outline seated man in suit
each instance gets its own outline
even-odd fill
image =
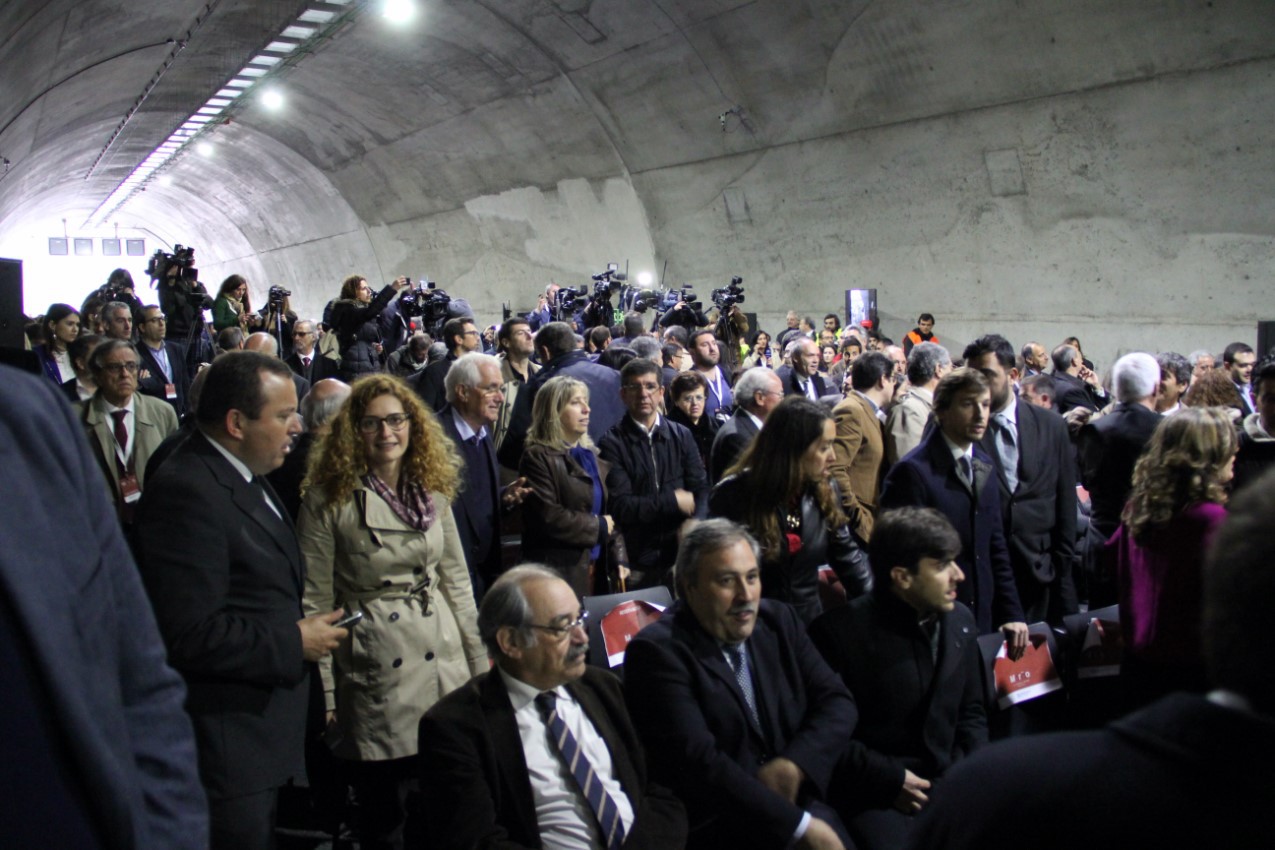
[[[81,418],[94,454],[103,473],[121,522],[127,530],[131,525],[135,508],[146,482],[146,466],[151,455],[168,435],[178,430],[177,416],[167,403],[138,393],[139,356],[131,342],[108,338],[94,349],[88,364],[97,387],[96,395],[82,405]]]
[[[1208,677],[1217,689],[1206,695],[1174,693],[1099,730],[1016,737],[993,745],[953,768],[918,823],[911,847],[957,850],[1009,847],[1058,850],[1081,848],[1258,848],[1270,845],[1269,813],[1275,801],[1269,766],[1275,754],[1275,667],[1270,662],[1268,642],[1257,637],[1269,631],[1271,599],[1275,597],[1275,572],[1270,569],[1270,529],[1275,523],[1275,473],[1269,473],[1229,503],[1230,515],[1219,531],[1203,568],[1203,646]]]
[[[1028,635],[1013,576],[1006,543],[995,464],[977,444],[985,434],[990,416],[991,395],[987,379],[977,370],[962,367],[946,375],[935,390],[934,409],[938,425],[917,449],[894,466],[885,479],[881,499],[881,510],[911,506],[936,508],[946,516],[961,537],[961,549],[957,562],[968,579],[959,586],[958,598],[972,609],[980,634],[1005,631],[1010,653],[1016,658],[1025,651]]]
[[[823,377],[818,374],[820,362],[820,348],[814,340],[807,338],[798,338],[792,344],[790,359],[791,365],[782,366],[775,371],[783,384],[785,395],[799,394],[804,395],[813,400],[817,400],[825,395],[836,392],[836,388],[828,386]]]
[[[823,800],[834,767],[848,747],[857,716],[852,697],[811,644],[794,610],[784,603],[761,599],[758,544],[743,528],[722,518],[699,522],[686,534],[678,554],[676,573],[681,598],[656,622],[641,631],[627,647],[624,696],[650,758],[653,778],[671,787],[687,807],[693,848],[841,848],[849,844],[838,817]]]
[[[431,846],[452,848],[485,846],[524,847],[682,848],[687,825],[682,805],[666,790],[648,780],[642,749],[624,706],[619,681],[609,673],[585,664],[588,642],[581,606],[568,584],[549,568],[526,564],[504,573],[485,595],[479,611],[479,629],[496,669],[478,676],[434,705],[420,721],[420,767],[426,826]]]
[[[893,378],[893,363],[883,352],[867,352],[856,359],[849,370],[853,390],[832,409],[836,423],[835,459],[831,471],[839,486],[843,508],[851,520],[853,531],[862,543],[869,541],[877,505],[885,453],[883,428],[886,417],[886,409],[892,401],[896,385]]]
[[[525,477],[517,479],[502,491],[492,433],[503,399],[501,365],[497,357],[472,351],[456,359],[443,380],[447,404],[438,414],[439,420],[465,464],[465,487],[452,503],[452,511],[463,543],[475,598],[480,600],[487,585],[494,581],[501,569],[501,513],[518,506],[529,491]]]
[[[977,628],[970,610],[956,601],[957,587],[965,577],[954,560],[960,549],[960,537],[942,514],[931,508],[902,508],[884,513],[876,525],[869,550],[875,577],[874,592],[821,616],[810,627],[811,640],[854,695],[860,718],[832,798],[844,816],[859,850],[891,850],[902,846],[913,824],[912,815],[926,805],[928,788],[954,763],[988,741]]]
[[[782,383],[775,372],[765,367],[755,367],[744,372],[734,387],[734,396],[737,406],[735,413],[723,424],[714,438],[710,455],[710,483],[715,484],[724,477],[726,469],[733,465],[759,431],[769,413],[784,396]]]
[[[1052,377],[1055,383],[1055,407],[1062,415],[1077,407],[1097,411],[1108,402],[1107,394],[1095,373],[1085,365],[1080,351],[1075,347],[1065,343],[1055,348],[1051,356],[1053,367]]]

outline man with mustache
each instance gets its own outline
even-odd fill
[[[949,521],[933,508],[903,508],[881,514],[868,547],[875,577],[874,592],[819,617],[810,627],[811,640],[854,695],[860,719],[830,799],[837,805],[859,850],[904,847],[916,814],[926,805],[932,782],[942,776],[950,766],[988,741],[976,623],[968,608],[956,601],[957,589],[965,576],[955,561],[961,540]]]
[[[420,722],[421,787],[430,846],[453,847],[653,848],[682,848],[686,833],[685,811],[669,791],[647,781],[644,756],[623,702],[619,681],[609,673],[585,664],[588,642],[581,605],[568,584],[545,566],[523,565],[504,573],[489,589],[479,609],[479,630],[496,667],[448,695],[427,712]]]
[[[761,597],[758,544],[745,529],[725,519],[700,521],[684,536],[674,568],[681,597],[659,620],[642,630],[628,646],[625,663],[625,698],[651,760],[652,777],[671,788],[686,806],[691,828],[688,848],[843,848],[851,845],[835,812],[824,802],[830,776],[849,744],[858,714],[849,692],[813,647],[792,607]]]

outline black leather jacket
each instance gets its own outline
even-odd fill
[[[807,492],[802,496],[801,549],[793,555],[785,547],[777,560],[765,556],[761,565],[762,595],[792,604],[807,625],[823,611],[819,595],[818,571],[822,565],[829,565],[842,583],[848,598],[853,599],[871,591],[873,579],[867,555],[856,543],[848,522],[830,530],[813,493]],[[712,491],[709,500],[709,514],[744,524],[745,496],[750,490],[749,472],[724,478]]]

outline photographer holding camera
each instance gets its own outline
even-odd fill
[[[333,332],[337,335],[340,352],[340,378],[348,383],[363,375],[382,371],[381,355],[382,351],[380,327],[377,320],[381,313],[397,294],[412,284],[407,277],[400,276],[374,296],[365,276],[355,274],[343,280],[339,299],[332,307],[330,318]]]
[[[662,306],[664,311],[657,320],[657,327],[664,328],[676,325],[685,328],[688,334],[709,323],[702,309],[702,302],[697,300],[692,287],[684,284],[680,290],[670,290],[666,295]]]
[[[194,248],[176,244],[172,255],[157,249],[151,260],[147,270],[157,292],[160,309],[165,319],[165,340],[182,346],[188,379],[192,379],[200,364],[211,362],[214,355],[212,341],[205,326],[203,312],[214,307],[214,302],[198,278],[198,271],[194,266]]]
[[[285,359],[291,355],[293,346],[293,330],[297,321],[297,315],[290,307],[290,291],[279,286],[271,286],[268,292],[267,306],[258,312],[263,321],[261,329],[278,339],[281,351],[280,356]]]

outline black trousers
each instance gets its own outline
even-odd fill
[[[420,819],[417,806],[410,804],[408,796],[419,789],[418,766],[415,756],[398,759],[379,761],[349,762],[350,776],[358,806],[356,821],[360,850],[402,850],[407,845],[406,836],[417,836],[410,846],[419,846]]]
[[[209,809],[211,833],[211,850],[272,850],[275,846],[275,830],[277,814],[278,788],[267,790],[232,798],[214,798],[209,800]]]

